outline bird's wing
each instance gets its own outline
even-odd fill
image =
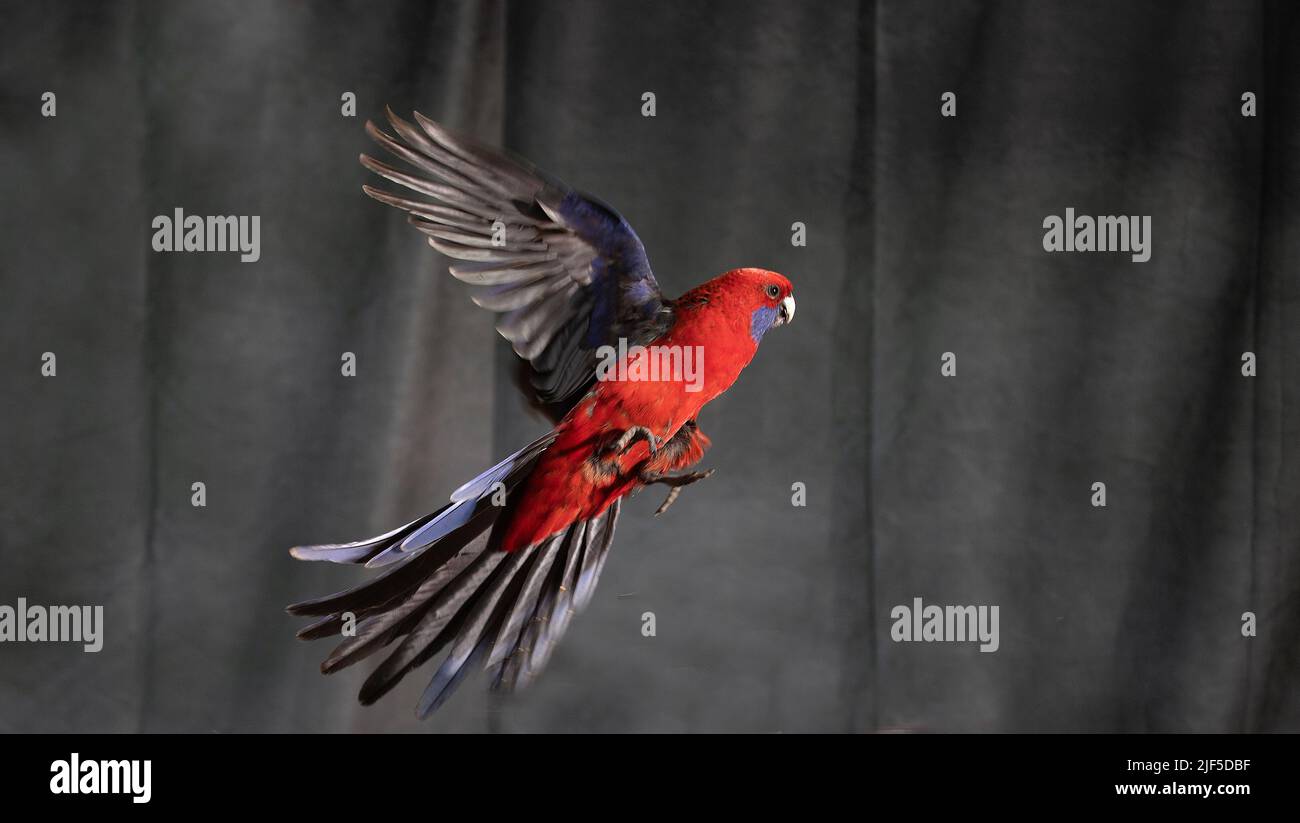
[[[496,328],[530,366],[530,400],[548,406],[570,407],[594,379],[597,347],[626,338],[629,344],[645,344],[667,330],[673,319],[671,304],[663,298],[637,234],[617,212],[595,199],[571,189],[523,161],[473,142],[416,113],[416,126],[387,111],[394,136],[367,122],[367,134],[413,171],[404,171],[362,154],[363,166],[420,196],[401,196],[366,185],[363,191],[381,202],[408,211],[410,223],[426,235],[431,247],[458,261],[449,268],[455,277],[473,286],[472,298],[477,305],[500,314]]]

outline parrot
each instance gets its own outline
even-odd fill
[[[453,260],[449,273],[468,285],[472,302],[497,315],[496,329],[520,358],[518,381],[529,404],[545,414],[551,429],[455,490],[445,506],[379,536],[350,543],[295,546],[291,557],[383,569],[367,581],[337,593],[287,606],[290,615],[317,618],[298,632],[299,639],[342,638],[321,664],[322,673],[333,673],[392,647],[364,682],[357,699],[370,706],[414,670],[446,651],[419,700],[416,714],[424,719],[443,705],[470,670],[487,669],[492,691],[512,692],[538,676],[575,615],[589,603],[609,554],[623,497],[656,484],[668,488],[661,515],[684,488],[714,474],[694,469],[711,443],[697,423],[702,408],[733,385],[767,333],[794,320],[793,284],[783,275],[757,267],[732,269],[671,300],[661,293],[640,239],[618,212],[503,150],[494,149],[414,112],[412,124],[386,109],[391,133],[367,121],[366,133],[391,156],[389,163],[361,154],[362,166],[401,190],[363,185],[365,195],[402,211],[434,250]],[[689,351],[698,352],[699,380],[645,379],[638,358]],[[617,345],[627,360],[620,369],[601,369],[602,358]]]

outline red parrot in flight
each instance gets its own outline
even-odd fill
[[[386,568],[382,574],[355,588],[287,607],[290,614],[322,618],[297,633],[303,639],[340,635],[349,624],[353,630],[322,662],[322,672],[333,673],[391,645],[395,647],[364,683],[358,698],[367,706],[392,689],[404,675],[450,646],[418,705],[421,718],[436,710],[479,661],[493,673],[493,689],[513,690],[539,673],[574,614],[588,603],[609,552],[622,497],[642,487],[658,483],[670,488],[662,513],[684,487],[713,473],[685,470],[697,463],[710,443],[695,422],[704,405],[727,390],[753,357],[766,331],[790,322],[796,312],[791,283],[780,274],[752,267],[731,270],[672,300],[662,296],[638,236],[614,209],[561,183],[523,161],[469,140],[416,113],[413,125],[388,112],[394,136],[367,122],[367,134],[410,169],[406,172],[362,154],[364,167],[422,197],[402,196],[364,185],[366,195],[404,211],[433,248],[459,262],[449,267],[453,276],[471,285],[474,303],[501,315],[496,328],[524,361],[526,393],[556,421],[553,429],[456,490],[446,506],[385,534],[355,543],[293,547],[292,557]],[[660,353],[696,353],[700,379],[688,382],[675,373],[649,380],[636,361]],[[600,369],[600,359],[616,348],[626,353],[620,369]]]

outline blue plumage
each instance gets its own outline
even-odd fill
[[[593,299],[587,330],[582,342],[585,348],[596,348],[621,335],[639,338],[634,342],[643,342],[636,325],[649,321],[663,304],[662,295],[652,272],[642,244],[632,227],[616,212],[594,198],[571,190],[561,201],[559,212],[568,227],[597,252],[590,265],[591,281],[587,288]]]
[[[778,309],[775,307],[759,307],[753,311],[751,318],[751,335],[756,343],[760,341],[764,333],[771,328],[778,315]]]

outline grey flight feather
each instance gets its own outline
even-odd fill
[[[665,332],[673,321],[672,303],[662,296],[638,237],[616,211],[587,195],[581,194],[522,160],[481,145],[415,113],[415,125],[387,111],[391,134],[368,122],[367,133],[409,172],[362,154],[361,163],[375,174],[423,197],[404,196],[367,185],[362,190],[378,201],[405,211],[433,248],[458,262],[450,267],[453,276],[476,285],[514,287],[474,295],[479,305],[503,315],[497,329],[531,367],[532,402],[561,407],[573,404],[594,377],[597,347],[625,338],[632,344],[646,344]]]

